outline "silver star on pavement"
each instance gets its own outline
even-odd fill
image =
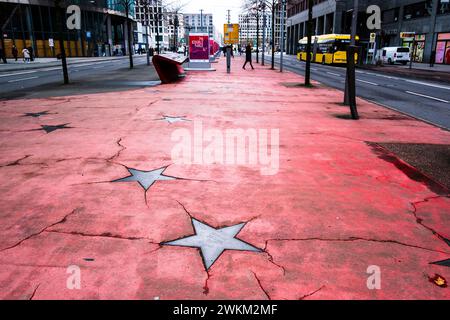
[[[177,180],[179,178],[163,175],[163,173],[168,167],[164,167],[162,168],[150,171],[143,171],[135,169],[127,168],[131,176],[130,176],[113,181],[114,182],[124,182],[137,181],[142,187],[146,191],[157,181]]]
[[[191,120],[186,119],[183,117],[175,117],[167,116],[163,116],[163,119],[159,119],[162,120],[169,122],[170,124],[178,122],[182,122],[189,121]]]
[[[199,248],[201,253],[206,270],[208,270],[225,250],[251,251],[254,252],[261,252],[263,251],[235,237],[247,223],[242,223],[235,225],[218,229],[213,228],[193,218],[191,218],[192,223],[195,231],[195,235],[186,237],[178,240],[162,243],[162,245],[177,246]]]

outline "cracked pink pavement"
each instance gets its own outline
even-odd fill
[[[227,74],[224,57],[215,65],[217,72],[190,72],[183,82],[138,90],[42,99],[25,99],[0,102],[0,294],[1,299],[432,299],[450,299],[450,290],[428,280],[436,275],[450,281],[450,268],[429,263],[450,259],[450,246],[443,241],[450,238],[450,192],[431,181],[413,180],[396,163],[403,163],[376,144],[385,142],[450,144],[450,133],[358,98],[361,121],[351,121],[336,116],[349,114],[348,108],[341,106],[342,92],[317,84],[311,89],[293,85],[304,80],[291,72],[280,73],[255,64],[255,71],[241,69],[242,58],[235,57],[231,74]],[[259,166],[222,164],[176,164],[171,157],[173,147],[172,135],[178,128],[192,131],[196,121],[201,122],[204,129],[279,129],[279,169],[275,175],[262,175]],[[247,223],[236,237],[262,250],[258,252],[226,250],[206,272],[198,249],[159,244],[195,234],[189,215],[215,228]],[[147,192],[136,182],[110,182],[130,175],[127,168],[149,171],[166,167],[165,175],[184,179],[156,182]],[[380,267],[381,290],[368,289],[369,266]],[[69,266],[80,267],[80,289],[66,285],[73,275]],[[40,126],[68,124],[69,128],[46,133]],[[160,120],[163,116],[184,117],[190,121],[170,123]],[[23,117],[24,112],[50,112],[39,118]]]

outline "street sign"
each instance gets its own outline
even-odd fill
[[[86,31],[86,38],[90,39],[91,37],[91,32],[90,31]]]
[[[224,43],[227,44],[238,44],[239,42],[239,24],[224,24]]]
[[[376,33],[371,33],[370,36],[370,43],[375,43],[376,39]]]
[[[415,32],[401,32],[400,34],[400,38],[404,39],[407,38],[414,38],[415,36]]]
[[[49,40],[49,47],[54,47],[54,39],[53,38],[49,38],[48,42]]]

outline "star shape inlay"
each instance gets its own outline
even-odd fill
[[[51,114],[48,112],[50,111],[41,111],[43,112],[31,113],[26,113],[22,116],[25,116],[37,118],[43,116]]]
[[[127,168],[128,171],[131,175],[127,177],[112,181],[113,182],[128,182],[135,181],[139,183],[142,188],[146,191],[157,181],[163,181],[178,180],[179,178],[164,175],[163,172],[168,168],[163,166],[163,168],[147,171],[139,170],[135,169]]]
[[[47,134],[53,132],[57,130],[68,129],[72,128],[67,126],[70,124],[63,124],[61,125],[41,125],[41,129],[35,129],[38,130],[44,130]]]
[[[216,229],[194,218],[190,218],[195,231],[195,235],[190,236],[176,240],[162,243],[161,245],[198,248],[200,251],[206,271],[210,268],[225,250],[249,251],[254,252],[262,252],[262,250],[247,243],[235,237],[242,229],[246,223],[242,223],[227,227]]]
[[[443,266],[450,267],[450,259],[447,259],[445,260],[433,262],[430,264],[433,264]],[[444,238],[444,241],[448,244],[446,245],[450,246],[450,240]]]
[[[163,117],[163,118],[158,120],[166,121],[170,124],[178,122],[182,122],[191,121],[183,117],[164,116]]]

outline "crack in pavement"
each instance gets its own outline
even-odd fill
[[[262,285],[260,280],[257,276],[255,272],[251,271],[253,274],[260,288],[264,293],[266,296],[268,300],[272,300],[270,296],[267,291],[266,291]]]
[[[159,245],[159,243],[155,243],[152,239],[144,237],[128,237],[110,233],[111,232],[107,232],[99,234],[92,234],[83,232],[75,231],[71,231],[51,230],[46,230],[43,232],[52,233],[65,234],[86,237],[96,237],[109,238],[125,240],[134,241],[141,240],[145,240],[149,241],[149,243],[157,245]]]
[[[27,240],[28,240],[45,232],[50,228],[56,225],[63,223],[65,223],[68,217],[76,213],[78,209],[79,208],[75,209],[71,212],[66,215],[60,220],[54,223],[47,226],[38,232],[34,233],[19,241],[15,244],[11,246],[1,249],[0,252],[6,251],[7,250],[12,249],[20,245]]]
[[[111,157],[106,159],[107,162],[111,162],[116,159],[120,156],[122,152],[126,150],[126,147],[123,145],[121,143],[124,138],[122,137],[116,141],[117,146],[119,146],[120,150],[118,151],[112,156]]]
[[[438,238],[446,243],[446,238],[439,233],[437,231],[423,223],[423,219],[418,216],[418,207],[420,204],[429,202],[432,200],[440,198],[450,198],[450,196],[435,196],[431,197],[428,197],[424,199],[419,201],[411,202],[411,204],[413,208],[412,212],[416,220],[416,223],[420,225],[431,232],[432,232],[432,234],[438,237]]]
[[[208,270],[205,270],[205,271],[207,275],[207,277],[204,284],[203,289],[203,294],[208,296],[209,292],[208,282],[212,276],[211,275]]]
[[[358,237],[352,237],[341,239],[343,238],[326,238],[313,237],[309,238],[297,238],[275,239],[270,239],[266,240],[266,247],[269,241],[275,241],[316,241],[339,242],[345,242],[362,241],[373,242],[384,243],[388,243],[400,245],[408,247],[441,253],[450,254],[449,252],[438,250],[431,249],[415,245],[405,243],[395,240],[386,240],[374,239]]]
[[[268,241],[265,242],[265,246],[262,251],[268,255],[268,261],[279,268],[283,271],[283,276],[285,276],[286,272],[286,270],[284,266],[280,265],[275,262],[273,257],[269,252],[267,249],[268,243]]]
[[[40,282],[35,288],[32,293],[28,300],[33,300],[34,297],[40,285]]]
[[[17,166],[21,164],[20,162],[32,156],[33,155],[26,155],[23,157],[18,159],[4,165],[1,165],[0,168],[4,167],[13,166]]]
[[[325,285],[322,285],[320,288],[314,291],[299,298],[298,300],[304,300],[304,299],[313,295],[318,292],[324,288],[325,288]]]

